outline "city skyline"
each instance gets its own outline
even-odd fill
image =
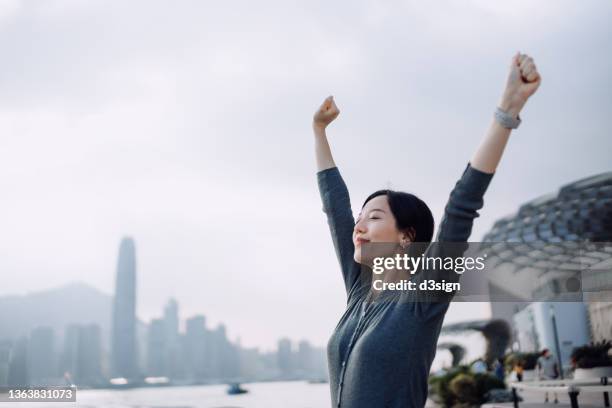
[[[123,377],[131,385],[146,386],[148,377],[157,381],[163,378],[172,385],[213,384],[231,381],[250,382],[259,381],[306,380],[322,381],[327,377],[325,348],[312,345],[306,340],[294,340],[284,337],[278,339],[275,350],[266,352],[257,348],[242,347],[239,341],[233,342],[227,338],[226,328],[223,324],[208,328],[205,315],[195,315],[185,321],[185,330],[179,330],[178,303],[175,299],[169,299],[163,310],[163,316],[144,325],[144,330],[138,330],[132,355],[127,354],[128,350],[119,348],[119,354],[115,355],[115,332],[106,332],[112,341],[104,341],[105,333],[98,322],[72,323],[60,328],[47,325],[35,325],[26,333],[14,333],[11,337],[5,333],[0,339],[0,386],[56,385],[73,384],[80,386],[109,388]],[[117,355],[126,360],[127,364],[116,366]]]
[[[46,297],[50,292],[61,291],[69,288],[93,290],[98,293],[109,298],[109,310],[112,310],[112,302],[113,295],[105,293],[94,287],[84,282],[78,281],[73,281],[59,287],[21,294],[16,294],[0,295],[0,299],[4,298],[19,297],[26,297],[43,295]],[[198,311],[192,314],[183,312],[182,308],[178,307],[178,329],[181,334],[185,333],[188,327],[189,321],[196,318],[204,318],[207,325],[215,329],[221,326],[225,327],[229,332],[234,331],[224,321],[210,316],[203,311]],[[141,318],[136,314],[136,321],[138,325],[143,325],[148,326],[153,322],[163,318],[164,306],[167,306],[168,302],[174,302],[180,305],[180,301],[169,296],[164,304],[160,305],[159,310],[148,319]],[[271,352],[275,350],[277,345],[275,340],[273,347],[267,347],[264,345],[253,345],[248,347],[256,348],[263,352]],[[307,341],[318,347],[322,347],[326,344],[318,344],[307,338],[303,338],[297,337],[290,340],[296,344],[302,341]],[[109,338],[105,342],[108,346],[110,353],[111,341],[111,332],[112,328],[110,324],[106,329]],[[227,339],[235,343],[242,343],[241,337],[238,333],[237,335]],[[78,325],[87,324],[88,319],[81,316],[77,319],[83,323],[74,323]],[[21,331],[18,336],[13,337],[9,336],[11,338],[17,338],[26,334]],[[97,314],[88,320],[96,322]],[[277,339],[288,337],[286,335],[281,334]],[[110,320],[112,320],[112,313],[109,313]],[[0,340],[5,339],[6,335],[0,338]],[[84,293],[85,297],[91,295]]]
[[[110,322],[96,320],[92,315],[79,319],[68,319],[69,323],[61,327],[51,325],[43,318],[44,314],[36,313],[31,321],[20,317],[21,330],[7,331],[5,326],[0,332],[0,386],[57,385],[65,384],[92,387],[110,387],[123,382],[132,386],[147,386],[147,377],[164,384],[181,385],[219,383],[230,381],[309,380],[324,380],[326,376],[326,355],[324,347],[314,347],[306,340],[295,341],[296,347],[292,347],[292,341],[285,337],[278,339],[276,350],[268,352],[253,348],[243,348],[238,338],[234,343],[228,339],[226,327],[222,322],[213,328],[208,328],[205,315],[198,314],[184,320],[184,329],[180,329],[179,304],[175,298],[167,299],[160,317],[153,318],[147,323],[140,323],[136,315],[137,298],[137,263],[136,243],[132,237],[122,237],[119,246],[116,265],[115,292],[106,306],[111,321],[109,329],[103,329]],[[72,307],[87,308],[73,301]]]

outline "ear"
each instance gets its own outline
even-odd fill
[[[406,231],[402,231],[400,234],[400,244],[403,248],[405,247],[412,242],[414,242],[416,234],[415,230],[411,227]]]

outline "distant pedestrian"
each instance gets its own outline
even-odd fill
[[[559,378],[559,369],[558,365],[549,349],[545,348],[542,351],[540,356],[537,361],[536,367],[537,371],[537,378],[540,380],[553,380]],[[556,392],[553,392],[554,398],[554,402],[557,404],[558,400]],[[545,402],[548,402],[548,392],[545,392]]]
[[[522,382],[523,378],[523,374],[524,370],[523,363],[522,361],[518,361],[514,367],[514,371],[518,382]]]
[[[503,382],[505,379],[505,371],[502,357],[495,361],[494,368],[494,373],[497,378]]]

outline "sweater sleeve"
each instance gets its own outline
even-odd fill
[[[494,174],[486,173],[473,168],[469,163],[450,195],[443,218],[438,230],[436,242],[431,243],[425,252],[424,257],[445,259],[462,257],[468,248],[467,241],[471,234],[474,219],[479,216],[478,212],[484,205],[483,197]],[[439,313],[444,313],[455,292],[432,291],[418,290],[415,294],[417,308],[424,317],[431,317]],[[459,282],[461,276],[454,270],[438,269],[422,270],[415,276],[414,282],[418,285],[425,280],[429,282]]]
[[[318,186],[323,206],[323,210],[326,216],[336,254],[340,265],[346,290],[348,295],[359,278],[359,269],[358,265],[354,260],[354,247],[352,236],[355,223],[352,212],[348,190],[346,185],[337,167],[326,169],[317,173]]]
[[[494,174],[486,173],[473,168],[469,163],[452,191],[448,202],[445,208],[445,212],[438,231],[436,241],[441,242],[466,242],[471,234],[474,219],[479,216],[478,212],[483,206],[484,202],[483,197]]]

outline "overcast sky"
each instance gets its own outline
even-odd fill
[[[503,160],[485,198],[485,206],[475,224],[472,240],[479,240],[499,217],[515,212],[520,204],[582,177],[611,170],[612,55],[610,51],[612,4],[608,1],[407,1],[363,0],[341,2],[321,1],[0,1],[0,274],[0,295],[31,292],[79,280],[112,294],[119,241],[125,234],[135,238],[138,264],[138,315],[146,321],[160,315],[169,296],[177,297],[182,319],[203,312],[212,326],[224,321],[233,340],[240,336],[243,345],[272,348],[281,335],[324,345],[342,313],[346,299],[316,185],[311,117],[326,95],[333,94],[342,113],[328,131],[338,165],[350,189],[355,211],[370,192],[387,187],[414,192],[428,203],[439,222],[447,197],[488,125],[503,87],[510,59],[517,50],[532,54],[543,77],[543,85],[524,110],[522,127],[513,134]],[[487,304],[451,308],[447,322],[488,316]]]

